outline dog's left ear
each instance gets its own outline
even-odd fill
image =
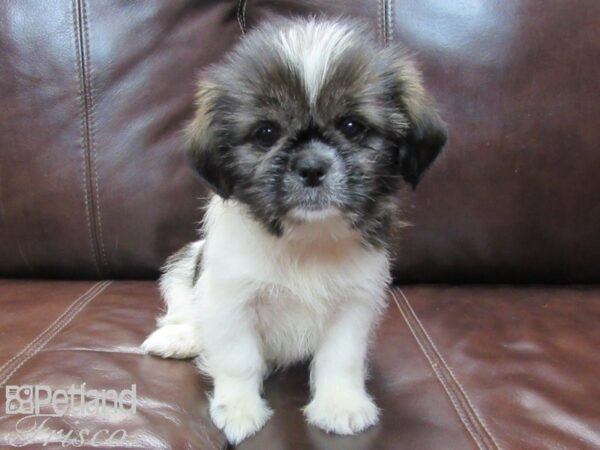
[[[446,125],[437,112],[432,101],[425,91],[419,71],[411,60],[405,57],[399,57],[394,65],[394,73],[397,83],[397,100],[400,104],[400,108],[407,117],[409,123],[408,131],[400,145],[399,152],[400,171],[403,177],[414,189],[425,171],[439,154],[447,140],[447,129]]]

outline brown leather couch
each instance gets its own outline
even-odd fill
[[[209,382],[198,375],[190,361],[163,360],[141,354],[138,346],[153,327],[162,304],[154,282],[158,268],[167,255],[193,238],[206,194],[183,159],[181,129],[192,113],[194,78],[199,69],[220,58],[247,29],[275,14],[320,13],[363,17],[385,44],[403,43],[417,53],[428,86],[450,128],[450,142],[416,191],[404,195],[404,215],[411,224],[398,243],[394,274],[397,285],[390,295],[389,308],[373,348],[370,387],[383,411],[382,423],[355,437],[330,436],[306,424],[300,411],[308,396],[306,367],[298,367],[270,377],[265,394],[276,413],[260,433],[239,445],[239,449],[600,449],[600,288],[593,286],[600,281],[600,5],[597,0],[491,0],[474,2],[431,0],[168,0],[4,0],[0,2],[0,276],[0,383],[3,406],[7,404],[5,386],[50,386],[56,390],[86,383],[88,388],[121,390],[136,385],[136,414],[83,415],[72,412],[50,419],[31,442],[14,441],[22,414],[0,411],[0,448],[20,442],[30,448],[63,448],[64,439],[49,430],[125,430],[128,436],[116,446],[129,448],[216,449],[229,447],[206,413]]]

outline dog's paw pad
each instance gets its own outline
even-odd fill
[[[211,419],[216,426],[223,431],[227,439],[231,444],[236,445],[246,438],[254,434],[264,426],[273,413],[262,398],[258,397],[230,400],[224,403],[214,399],[211,401],[210,410]]]
[[[304,409],[304,413],[309,423],[320,428],[329,433],[348,435],[358,433],[377,423],[379,419],[379,410],[371,398],[364,392],[339,392],[333,395],[316,396]]]
[[[166,358],[172,358],[183,359],[198,356],[200,350],[198,337],[191,325],[185,324],[169,324],[159,328],[152,333],[142,344],[141,349],[146,353],[157,355]]]

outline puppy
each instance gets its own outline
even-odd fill
[[[209,409],[212,420],[234,445],[259,430],[273,413],[261,395],[263,379],[273,369],[311,358],[311,400],[303,410],[308,422],[330,433],[354,434],[378,422],[379,410],[365,389],[367,349],[371,333],[384,308],[389,281],[389,247],[392,230],[397,226],[396,209],[398,192],[406,184],[414,186],[446,142],[446,128],[423,89],[420,76],[412,61],[399,48],[382,48],[362,24],[347,20],[290,19],[263,26],[247,34],[225,60],[205,73],[198,86],[196,115],[189,129],[189,152],[194,168],[215,193],[204,216],[203,239],[188,245],[166,261],[160,285],[168,309],[142,347],[147,353],[176,358],[198,357],[198,366],[215,381]]]

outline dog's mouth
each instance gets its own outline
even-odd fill
[[[291,209],[288,214],[288,217],[295,220],[305,222],[311,222],[324,221],[336,217],[340,215],[340,211],[337,207],[333,206],[324,207],[320,208],[314,207],[299,207],[299,206]]]
[[[291,204],[287,216],[295,220],[312,222],[326,220],[340,215],[341,213],[336,197],[329,189],[323,188],[313,189],[304,189],[302,193],[297,193],[294,200]]]
[[[288,191],[287,196],[287,203],[291,210],[300,210],[312,212],[316,212],[326,210],[334,207],[336,197],[334,192],[328,186],[320,186],[322,187],[311,188],[301,187]]]

